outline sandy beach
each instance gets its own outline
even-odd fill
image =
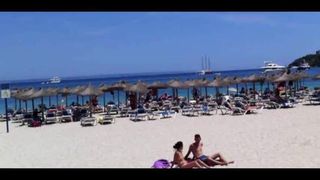
[[[258,114],[238,116],[224,115],[219,114],[210,116],[186,117],[179,114],[174,118],[136,122],[131,121],[127,118],[117,118],[115,124],[99,125],[92,127],[81,127],[79,122],[60,124],[45,125],[39,128],[18,127],[18,124],[10,123],[10,134],[5,133],[5,122],[0,122],[0,167],[73,167],[138,168],[150,168],[154,161],[161,158],[172,160],[174,151],[172,147],[176,141],[184,141],[184,155],[190,143],[192,143],[194,134],[200,133],[203,141],[205,154],[212,154],[220,151],[227,160],[235,160],[234,164],[227,166],[231,168],[298,167],[320,167],[320,115],[319,106],[308,106],[300,104],[294,108],[271,110],[264,109]]]

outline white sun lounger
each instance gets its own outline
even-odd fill
[[[93,125],[93,126],[97,125],[97,121],[96,117],[82,117],[80,120],[80,122],[82,126],[89,125]]]

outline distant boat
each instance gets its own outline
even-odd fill
[[[210,59],[208,57],[204,57],[203,59],[202,57],[202,69],[199,73],[200,75],[204,75],[213,74],[213,71],[211,70],[210,63]]]
[[[310,66],[304,59],[303,62],[298,66],[297,70],[306,70],[310,69]]]
[[[264,64],[266,64],[262,67],[260,68],[264,70],[264,73],[279,71],[283,71],[287,68],[285,66],[279,65],[270,61],[265,61]]]
[[[56,76],[54,76],[54,77],[50,79],[49,83],[60,83],[61,82],[61,78],[60,78]]]
[[[54,76],[53,78],[49,79],[49,81],[43,82],[40,84],[56,84],[61,82],[61,78],[57,77],[59,76]]]

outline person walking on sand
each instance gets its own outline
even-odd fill
[[[226,165],[234,163],[234,161],[226,161],[226,160],[220,153],[216,153],[211,156],[207,156],[203,154],[203,144],[201,141],[201,136],[198,134],[197,133],[194,137],[195,142],[191,144],[187,153],[185,157],[187,160],[191,152],[193,155],[193,159],[199,159],[204,162],[208,165],[210,166],[219,165]]]
[[[183,147],[183,143],[180,141],[173,146],[173,147],[175,150],[173,163],[178,165],[181,168],[211,168],[199,159],[188,161],[184,159],[184,157],[182,153]]]

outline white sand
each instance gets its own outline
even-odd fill
[[[8,135],[5,131],[5,123],[0,121],[0,167],[111,167],[138,168],[142,167],[149,168],[155,160],[162,158],[172,160],[174,143],[180,140],[184,142],[184,153],[186,153],[188,145],[192,143],[195,132],[201,134],[205,147],[205,155],[220,152],[229,160],[235,160],[235,164],[228,166],[233,167],[320,167],[320,106],[308,106],[299,105],[294,109],[263,110],[260,114],[240,116],[220,115],[193,117],[184,117],[179,114],[176,118],[137,122],[133,122],[126,118],[117,118],[115,124],[99,125],[92,127],[81,127],[79,122],[64,124],[45,125],[39,128],[17,127],[18,124],[9,123],[11,131]]]

